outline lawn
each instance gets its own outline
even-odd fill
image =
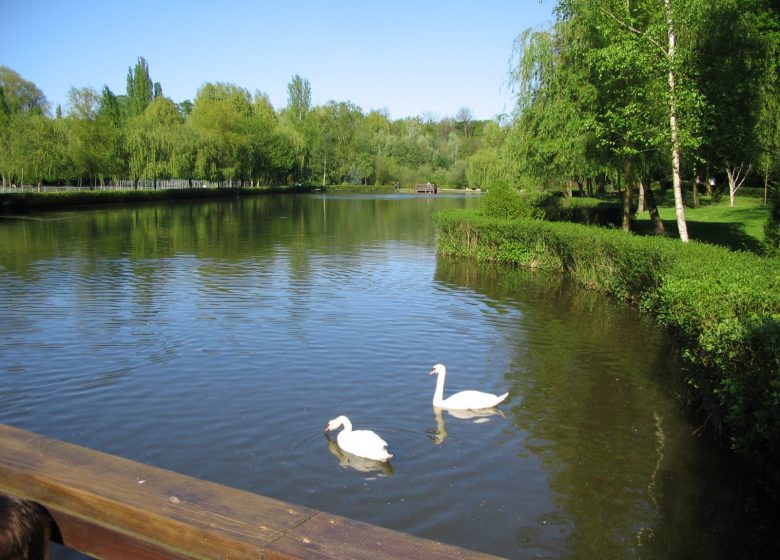
[[[701,208],[693,208],[692,202],[686,199],[685,216],[690,239],[725,246],[735,250],[743,250],[759,252],[764,238],[764,228],[769,216],[769,206],[765,206],[762,199],[737,195],[734,208],[729,206],[728,195],[716,202],[707,197],[701,197]],[[659,212],[668,237],[678,237],[678,232],[673,198],[670,192],[667,196],[658,196]],[[652,234],[652,226],[648,212],[646,211],[635,216],[635,231],[641,234]]]

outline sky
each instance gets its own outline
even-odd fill
[[[161,84],[164,95],[176,102],[193,99],[204,83],[225,82],[268,95],[276,110],[287,106],[287,85],[296,73],[310,82],[313,105],[350,101],[366,112],[385,109],[392,119],[428,115],[438,119],[455,115],[462,108],[468,108],[475,119],[488,119],[511,111],[513,99],[508,77],[514,40],[525,29],[547,27],[552,21],[553,0],[397,0],[378,2],[369,0],[221,0],[0,0],[0,65],[9,67],[42,90],[53,110],[59,103],[66,110],[69,88],[92,87],[99,91],[105,84],[116,94],[125,94],[128,69],[142,56],[147,60],[152,80]]]

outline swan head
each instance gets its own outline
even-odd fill
[[[440,364],[435,364],[432,369],[428,374],[429,375],[436,375],[443,374],[447,371],[444,365],[439,363]]]
[[[329,432],[337,429],[343,425],[349,422],[346,416],[343,415],[329,421],[325,427],[324,432]]]

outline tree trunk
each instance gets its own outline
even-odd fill
[[[700,174],[696,174],[695,179],[693,185],[693,194],[694,208],[700,208],[699,191],[699,186],[701,182]]]
[[[645,195],[642,180],[640,179],[638,183],[639,186],[638,191],[638,197],[637,214],[644,212]]]
[[[685,219],[681,177],[681,162],[679,130],[676,101],[676,77],[674,68],[676,47],[676,39],[671,8],[671,0],[664,0],[667,19],[668,45],[668,59],[669,67],[668,80],[669,90],[670,126],[672,149],[673,183],[678,230],[681,241],[688,242],[689,238]]]
[[[767,205],[768,199],[768,197],[769,173],[770,175],[769,167],[767,166],[764,173],[764,205]]]
[[[629,233],[631,229],[631,206],[633,189],[631,187],[633,176],[633,169],[631,161],[626,161],[624,165],[625,187],[623,195],[622,220],[622,230]]]
[[[644,196],[654,229],[654,234],[657,236],[665,236],[665,231],[663,222],[661,221],[657,206],[649,181],[644,181],[640,179],[639,183],[641,191],[644,193]]]
[[[324,159],[323,166],[322,187],[326,187],[326,183],[327,165],[327,156],[325,156]]]
[[[743,176],[742,173],[744,163],[739,166],[728,166],[726,170],[729,186],[730,205],[732,208],[735,204],[735,199],[736,191],[741,187],[749,173],[752,165],[749,165],[747,170]]]

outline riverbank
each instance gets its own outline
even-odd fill
[[[8,192],[0,193],[0,215],[18,214],[32,211],[103,204],[149,202],[155,201],[218,198],[238,196],[250,196],[270,194],[288,194],[322,192],[357,194],[417,194],[411,189],[395,189],[391,186],[330,185],[326,187],[304,186],[281,186],[228,188],[222,187],[164,189],[93,190],[85,189],[76,191],[72,190],[37,192]],[[482,194],[475,191],[459,189],[441,189],[440,193],[473,194]]]
[[[169,189],[151,190],[147,189],[131,190],[94,190],[39,192],[0,193],[0,214],[15,214],[38,210],[104,204],[145,202],[154,201],[215,198],[269,194],[309,193],[314,191],[314,187],[300,186],[279,186],[281,187],[199,188]]]
[[[708,414],[721,419],[729,445],[766,479],[775,478],[780,464],[780,261],[695,242],[683,244],[675,240],[627,235],[621,232],[566,223],[553,223],[537,220],[504,220],[486,217],[476,212],[446,211],[436,216],[438,249],[442,254],[514,263],[519,265],[564,272],[583,285],[634,302],[674,334],[690,367],[686,381],[696,406],[706,406]]]

